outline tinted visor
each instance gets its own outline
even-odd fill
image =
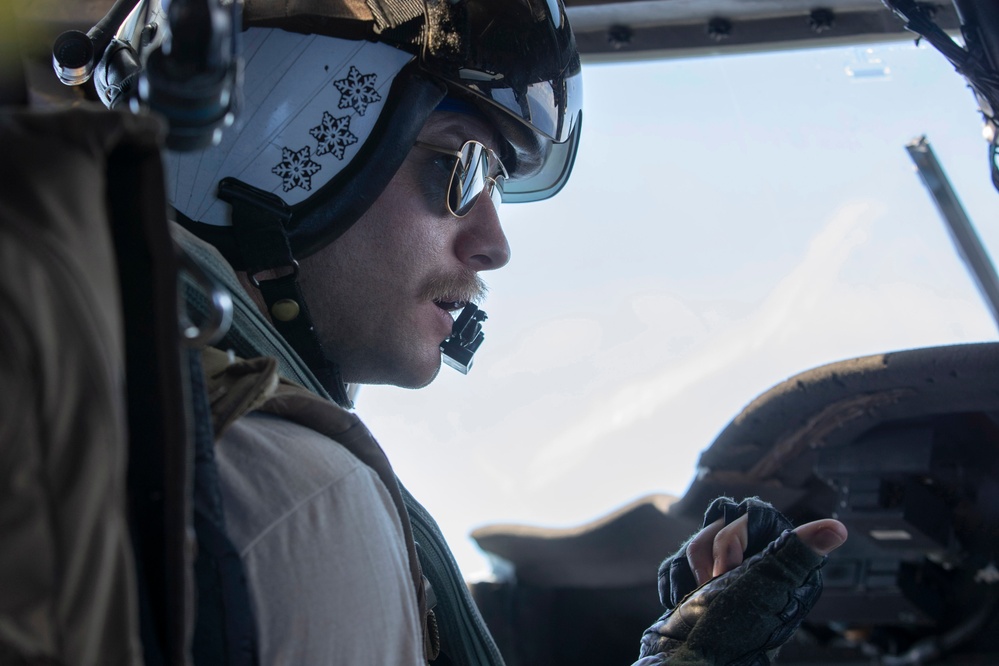
[[[556,0],[461,0],[453,3],[446,0],[428,0],[426,33],[421,59],[424,68],[449,83],[490,102],[555,143],[565,142],[572,135],[581,107],[580,62],[573,35],[562,4]]]

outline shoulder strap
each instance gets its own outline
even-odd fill
[[[197,610],[191,648],[192,659],[195,666],[256,666],[259,662],[257,631],[242,561],[237,550],[228,535],[223,507],[219,474],[214,453],[215,432],[218,428],[200,355],[192,350],[190,370],[190,400],[194,423],[194,481],[193,506],[194,528],[198,545],[194,566],[194,574],[197,587]]]
[[[434,590],[441,637],[441,651],[450,658],[449,664],[456,666],[504,666],[504,660],[472,597],[451,551],[436,522],[429,512],[402,486],[403,500],[411,520],[416,541],[419,545],[419,555],[425,574]]]

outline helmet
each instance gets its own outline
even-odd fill
[[[197,151],[167,153],[168,194],[180,223],[218,248],[234,267],[252,276],[267,270],[288,269],[341,236],[382,192],[406,157],[428,117],[446,97],[472,105],[496,127],[503,139],[499,152],[509,175],[502,192],[504,202],[524,202],[545,199],[559,191],[568,179],[576,153],[581,125],[581,77],[579,55],[561,0],[245,0],[242,19],[243,84],[237,123],[224,132],[220,144]],[[156,0],[144,0],[120,30],[108,54],[130,47],[136,55],[125,60],[142,61],[140,45],[152,49],[158,36],[148,25],[164,18]],[[275,324],[314,371],[322,359],[306,310],[297,323]],[[276,278],[260,286],[268,306],[279,300],[302,300],[291,268],[288,282]],[[94,75],[103,98],[113,104],[124,98],[118,77],[99,66]]]
[[[559,0],[352,0],[282,2],[249,0],[244,5],[242,44],[245,83],[237,123],[224,132],[221,144],[198,151],[168,153],[169,196],[184,225],[216,245],[237,269],[268,269],[232,235],[234,199],[253,205],[278,205],[284,210],[282,223],[292,256],[305,258],[338,237],[362,214],[395,174],[427,118],[446,95],[472,102],[497,127],[505,140],[500,154],[510,174],[503,191],[503,202],[537,201],[554,195],[567,181],[575,156],[581,121],[580,61],[563,5]],[[150,48],[148,22],[131,18],[116,42]],[[113,104],[128,97],[117,88],[102,97]],[[141,5],[132,12],[156,18],[158,8]]]

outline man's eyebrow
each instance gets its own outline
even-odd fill
[[[456,139],[454,148],[458,149],[465,141],[473,139],[483,142],[489,147],[497,151],[502,144],[502,134],[490,123],[485,118],[472,120],[468,118],[456,117],[436,121],[432,125],[428,123],[425,134],[421,132],[419,140],[434,142],[443,145],[443,141],[450,137]]]

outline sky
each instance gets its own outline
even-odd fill
[[[899,349],[997,339],[997,328],[960,259],[903,146],[925,133],[988,249],[999,248],[998,199],[989,177],[982,124],[972,93],[944,59],[931,49],[899,43],[625,64],[584,64],[584,133],[574,172],[565,190],[548,202],[503,206],[500,211],[513,251],[511,264],[487,277],[485,340],[468,377],[444,368],[434,385],[418,391],[386,387],[362,387],[356,409],[388,454],[402,482],[435,515],[468,579],[486,572],[488,562],[467,535],[478,526],[501,524],[567,527],[588,523],[648,494],[682,495],[695,474],[698,454],[754,397],[787,378],[823,363]]]

